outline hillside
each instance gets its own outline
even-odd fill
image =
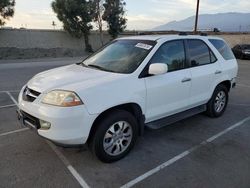
[[[199,16],[198,29],[201,30],[210,30],[214,28],[218,28],[222,31],[229,32],[237,32],[242,31],[240,32],[250,31],[250,13],[219,13],[217,14],[202,14]],[[172,21],[166,24],[156,27],[151,30],[156,31],[163,31],[168,30],[185,31],[189,31],[193,30],[195,20],[195,16],[193,16],[179,21]]]

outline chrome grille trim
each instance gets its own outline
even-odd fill
[[[23,92],[23,100],[25,101],[32,102],[37,99],[37,98],[41,93],[31,89],[27,87],[26,87]]]

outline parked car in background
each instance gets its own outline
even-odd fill
[[[243,59],[250,58],[250,44],[241,44],[237,45],[234,47],[232,49],[233,52],[236,57],[236,58]]]

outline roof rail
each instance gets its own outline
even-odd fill
[[[206,33],[200,33],[200,36],[208,36],[208,34]]]
[[[180,36],[184,36],[189,35],[185,32],[180,32],[179,34]]]

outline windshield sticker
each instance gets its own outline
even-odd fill
[[[153,47],[150,45],[142,43],[139,43],[134,46],[140,48],[147,50],[149,50]]]

